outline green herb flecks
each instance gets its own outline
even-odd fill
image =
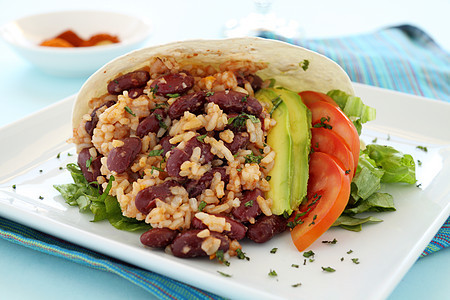
[[[246,259],[248,261],[251,259],[247,256],[246,255],[239,247],[236,251],[238,259]]]
[[[305,72],[308,69],[310,61],[309,63],[309,60],[305,59],[303,61],[299,63],[299,65]]]
[[[136,114],[127,106],[125,106],[124,109],[130,114],[135,117],[136,117]]]
[[[275,277],[278,276],[278,275],[275,270],[270,269],[269,273],[267,274],[271,277]]]
[[[217,250],[215,254],[216,257],[219,261],[220,262],[227,266],[231,265],[230,264],[230,262],[225,259],[223,250]]]
[[[336,238],[332,239],[334,240],[328,241],[322,241],[322,243],[329,244],[336,244],[337,242]]]
[[[316,254],[311,250],[308,251],[303,253],[303,255],[305,258],[309,258],[314,256]]]
[[[245,156],[245,163],[255,163],[260,164],[260,163],[263,158],[264,157],[259,155],[255,155],[252,153]]]
[[[219,271],[217,271],[219,274],[225,277],[232,277],[232,275]]]
[[[270,251],[270,253],[275,254],[277,252],[278,248],[272,248]]]
[[[336,270],[334,268],[330,267],[321,267],[323,271],[328,272],[335,272]]]
[[[202,200],[199,204],[198,207],[198,211],[200,212],[205,208],[207,204],[206,202]]]
[[[174,94],[170,93],[165,95],[170,98],[176,98],[180,96],[180,94],[178,93],[172,93]]]
[[[312,126],[315,128],[319,128],[332,129],[332,127],[329,123],[330,119],[329,115],[328,117],[323,117],[320,119],[320,123],[317,123]]]
[[[416,148],[425,152],[428,152],[428,148],[424,146],[417,146]]]
[[[271,117],[273,113],[283,101],[279,95],[278,97],[277,97],[272,100],[271,101],[273,105],[273,106],[269,113]]]
[[[204,140],[207,136],[207,134],[202,135],[196,136],[196,138],[199,142],[204,143]]]
[[[163,149],[158,149],[160,150],[153,150],[149,151],[149,152],[148,156],[150,157],[161,156],[164,151]]]
[[[244,113],[242,113],[239,115],[228,119],[228,125],[230,125],[239,130],[246,125],[246,120],[249,119],[250,119],[252,123],[258,123],[261,121],[255,116],[250,114]]]

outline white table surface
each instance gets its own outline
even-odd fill
[[[113,274],[96,270],[56,257],[52,256],[0,239],[0,299],[128,299],[149,298],[149,293],[132,283]],[[305,37],[330,37],[372,31],[389,25],[410,24],[418,26],[425,30],[446,50],[450,52],[450,19],[448,15],[450,4],[449,0],[407,1],[380,0],[372,2],[347,0],[295,1],[273,0],[272,11],[279,16],[299,22],[304,29]],[[0,25],[20,17],[36,13],[70,9],[105,9],[131,13],[151,19],[154,26],[154,31],[148,43],[150,45],[191,38],[221,38],[223,25],[228,19],[239,19],[253,11],[253,2],[244,0],[212,1],[205,0],[177,1],[130,0],[126,1],[95,1],[89,0],[66,1],[48,0],[32,1],[18,0],[14,1],[0,0]],[[4,42],[0,40],[0,105],[0,127],[8,124],[77,92],[87,78],[59,78],[43,74],[14,53]],[[417,261],[391,294],[388,300],[405,299],[447,299],[450,294],[450,249],[445,249]],[[0,146],[5,146],[5,141],[0,141]]]

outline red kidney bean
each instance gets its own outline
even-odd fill
[[[231,231],[224,231],[223,234],[227,235],[230,239],[234,239],[239,240],[243,239],[245,236],[247,231],[247,227],[240,222],[237,221],[228,216],[222,215],[215,215],[218,217],[222,217],[226,219],[226,222],[230,223],[231,227]],[[198,229],[202,230],[208,228],[202,221],[195,217],[191,220],[191,225],[193,229]]]
[[[175,239],[179,232],[175,230],[172,230],[168,228],[154,228],[147,231],[141,235],[140,239],[141,243],[147,246],[155,248],[164,248],[169,245],[172,244],[173,240]]]
[[[131,165],[139,152],[140,152],[141,148],[141,140],[137,137],[131,137],[121,140],[125,143],[121,146],[112,149],[109,154],[107,160],[107,166],[110,171],[114,171],[118,174],[125,172]]]
[[[262,113],[262,107],[258,100],[244,93],[239,92],[230,90],[225,91],[221,91],[215,92],[211,95],[206,97],[208,102],[212,102],[216,104],[223,110],[227,113],[240,113],[244,112],[250,114],[258,116]]]
[[[240,200],[240,206],[233,209],[232,214],[235,219],[241,222],[246,222],[256,217],[261,214],[261,210],[256,200],[258,196],[264,196],[264,193],[259,189],[255,189],[250,191],[244,191],[241,199]]]
[[[129,90],[129,89],[141,87],[145,86],[150,79],[150,75],[147,71],[139,70],[137,71],[133,71],[118,77],[114,79],[109,82],[107,87],[108,93],[115,95],[120,94],[125,90]]]
[[[237,78],[238,86],[243,87],[244,87],[246,82],[250,83],[254,92],[258,91],[262,87],[263,81],[259,76],[250,74],[244,77],[242,76],[238,76]]]
[[[161,96],[165,96],[168,94],[182,94],[192,88],[194,84],[194,77],[190,75],[183,73],[177,73],[165,75],[156,79],[150,84],[150,88],[153,89],[154,93]]]
[[[170,151],[170,155],[166,163],[166,168],[168,175],[172,177],[181,178],[179,174],[181,167],[182,164],[186,161],[190,159],[190,155],[188,154],[183,150],[176,148],[175,148]]]
[[[85,149],[81,150],[78,156],[77,162],[84,176],[88,182],[92,182],[97,180],[97,177],[101,175],[100,169],[101,167],[101,161],[100,161],[102,156],[97,151],[97,157],[94,159],[91,158],[91,155],[88,148],[83,148]],[[86,167],[88,163],[89,167]]]
[[[201,149],[201,153],[200,162],[204,164],[211,162],[215,155],[210,152],[211,147],[210,145],[199,141],[197,137],[193,137],[186,143],[184,149],[175,148],[171,150],[171,154],[167,160],[166,167],[169,176],[181,178],[179,174],[181,165],[186,161],[189,160],[193,152],[194,148],[198,147]]]
[[[275,235],[285,231],[287,228],[287,220],[282,216],[275,215],[267,216],[265,215],[258,219],[256,223],[249,225],[247,232],[247,237],[251,240],[257,243],[263,243],[271,239]]]
[[[191,198],[196,197],[201,194],[204,190],[210,187],[211,183],[213,177],[216,172],[219,172],[221,176],[221,180],[225,182],[225,184],[229,181],[229,177],[226,173],[226,169],[222,167],[215,167],[208,171],[198,180],[191,180],[189,181],[184,185],[186,190],[188,191],[189,195]]]
[[[99,119],[97,115],[97,110],[104,106],[110,107],[116,103],[116,102],[112,100],[105,103],[94,109],[90,116],[91,116],[91,120],[86,122],[85,125],[85,129],[87,133],[91,136],[92,136],[94,130],[97,125]]]
[[[139,191],[135,198],[135,206],[140,212],[144,214],[148,214],[156,205],[156,199],[163,201],[168,197],[172,195],[170,189],[170,188],[175,186],[179,186],[180,184],[174,180],[169,180],[155,186],[151,186]]]
[[[206,94],[203,90],[199,92],[182,96],[175,101],[170,106],[168,110],[168,114],[171,119],[177,119],[183,115],[186,110],[192,113],[197,113],[203,109],[204,104],[206,101]]]
[[[224,143],[224,144],[232,153],[233,154],[237,153],[239,149],[241,149],[246,148],[249,142],[249,137],[248,133],[244,132],[246,133],[235,133],[234,136],[233,141],[230,143]]]
[[[145,87],[140,87],[136,88],[133,88],[129,89],[128,94],[128,95],[131,99],[135,99],[144,94],[144,91]]]
[[[197,229],[193,229],[184,232],[180,234],[176,237],[171,245],[173,255],[178,257],[185,258],[194,257],[207,256],[206,252],[201,248],[202,243],[207,238],[200,238],[196,235],[202,230]],[[228,237],[219,233],[215,232],[211,232],[210,234],[212,237],[220,239],[221,243],[219,249],[225,252],[229,250],[230,241]]]
[[[174,148],[175,146],[176,145],[172,144],[169,142],[172,137],[168,136],[164,136],[160,141],[160,143],[162,147],[163,151],[162,156],[164,157],[166,154],[168,152]]]
[[[154,132],[155,134],[159,130],[161,126],[160,127],[161,122],[163,122],[167,115],[165,111],[161,109],[155,109],[152,113],[140,122],[136,130],[136,135],[140,137],[141,138],[148,134],[150,132]]]

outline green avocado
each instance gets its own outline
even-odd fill
[[[272,213],[280,215],[285,211],[289,214],[298,207],[306,196],[309,171],[309,158],[311,138],[311,114],[309,110],[302,101],[300,96],[296,93],[287,89],[278,87],[276,88],[262,89],[256,94],[256,98],[263,102],[275,103],[280,101],[287,106],[289,125],[284,135],[288,134],[291,137],[292,143],[290,148],[284,148],[285,143],[280,143],[282,134],[274,130],[277,126],[268,133],[267,142],[274,150],[277,154],[274,167],[270,173],[272,177],[270,182],[271,190],[267,196],[273,199]],[[291,164],[287,165],[283,160],[285,155],[291,150]],[[279,122],[276,112],[281,107],[279,106],[272,112],[272,118]],[[289,182],[289,185],[280,186],[278,182]],[[289,202],[286,202],[286,194],[289,194]],[[280,158],[283,162],[279,164],[277,163]],[[284,179],[274,179],[282,176]]]
[[[255,95],[257,99],[268,107],[270,112],[273,108],[272,118],[276,120],[276,125],[270,131],[267,137],[267,144],[275,151],[276,155],[274,166],[268,175],[270,178],[270,191],[266,193],[266,198],[271,198],[273,202],[271,209],[274,214],[281,215],[286,210],[291,211],[291,187],[293,172],[293,163],[292,150],[293,144],[290,129],[290,124],[288,106],[282,101],[278,102],[275,109],[273,104],[277,100],[277,96],[272,90],[262,89]]]

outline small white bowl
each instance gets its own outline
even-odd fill
[[[17,53],[43,71],[53,75],[71,77],[82,77],[90,75],[106,63],[114,58],[143,46],[150,33],[150,25],[148,21],[137,17],[114,12],[86,10],[88,11],[68,11],[52,12],[25,17],[11,22],[0,27],[0,35]],[[66,48],[38,46],[41,42],[54,37],[67,30],[72,30],[82,38],[87,39],[94,34],[105,33],[117,36],[120,42],[118,43],[100,46]]]

